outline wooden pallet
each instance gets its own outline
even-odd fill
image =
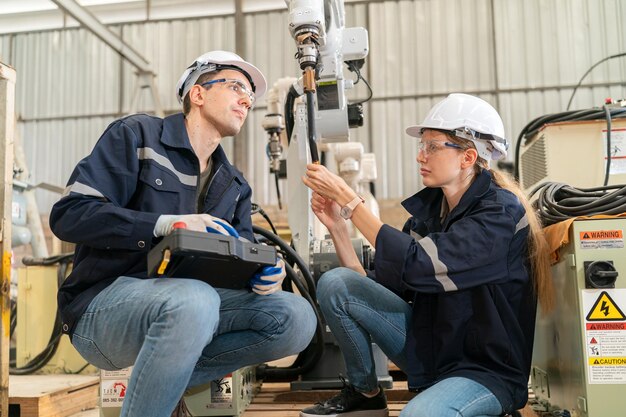
[[[299,417],[300,410],[317,402],[322,401],[338,393],[339,390],[290,391],[288,383],[264,383],[260,391],[254,398],[251,404],[240,417]],[[388,401],[389,417],[398,417],[401,411],[404,407],[415,395],[407,390],[405,381],[395,381],[392,389],[384,390]],[[522,412],[523,417],[537,417],[531,408],[527,406]]]
[[[28,375],[26,376],[11,376],[9,380],[9,417],[66,417],[84,410],[97,406],[99,391],[99,378],[95,376],[75,375]]]
[[[318,401],[322,401],[337,393],[337,390],[291,391],[288,383],[264,383],[260,391],[254,398],[252,403],[240,417],[299,417],[300,410],[309,406]],[[406,382],[394,382],[394,389],[385,390],[388,399],[389,417],[397,417],[406,404],[414,395],[406,390]],[[77,414],[71,417],[98,417],[100,412],[96,409]],[[523,417],[538,417],[528,405],[522,412]]]

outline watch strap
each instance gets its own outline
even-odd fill
[[[354,199],[349,202],[346,206],[347,207],[352,211],[356,208],[359,203],[365,202],[364,198],[359,195],[357,195]]]

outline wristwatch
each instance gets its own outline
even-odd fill
[[[365,201],[365,199],[359,195],[358,194],[355,198],[346,205],[342,207],[341,206],[340,213],[341,217],[347,220],[349,220],[352,216],[354,210],[357,206],[358,204],[366,202]]]

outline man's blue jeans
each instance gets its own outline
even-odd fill
[[[317,292],[318,300],[327,323],[336,338],[345,359],[349,381],[359,392],[372,392],[378,386],[371,343],[375,342],[400,369],[406,369],[407,361],[405,346],[407,331],[410,327],[412,310],[411,306],[395,294],[369,278],[365,277],[350,269],[344,268],[336,268],[324,274],[318,283]],[[502,414],[502,408],[498,400],[487,388],[469,379],[456,377],[443,380],[414,397],[401,412],[400,417],[473,417],[498,416]]]
[[[304,298],[287,292],[278,292],[264,297],[245,290],[216,289],[199,280],[174,278],[148,279],[120,277],[93,300],[77,324],[72,339],[73,344],[85,359],[101,369],[114,370],[134,365],[120,417],[169,417],[186,388],[196,386],[221,377],[241,367],[270,361],[300,352],[308,345],[315,331],[316,321],[312,308]]]

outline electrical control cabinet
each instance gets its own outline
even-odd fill
[[[54,265],[42,266],[29,266],[18,269],[18,285],[16,339],[16,366],[20,368],[25,366],[44,350],[50,341],[57,312],[58,266]],[[57,349],[44,366],[37,372],[49,374],[75,373],[92,374],[96,372],[96,368],[88,364],[73,347],[67,335],[62,335]]]
[[[626,252],[624,246],[624,232],[626,228],[626,219],[575,220],[569,230],[569,243],[560,250],[560,261],[551,268],[556,292],[557,302],[555,311],[545,316],[538,312],[531,373],[531,386],[539,401],[549,409],[566,409],[575,417],[622,417],[626,409]]]
[[[527,195],[536,187],[545,182],[561,182],[579,188],[589,188],[603,184],[606,170],[607,125],[605,120],[593,120],[589,121],[575,121],[546,124],[527,142],[520,148],[520,184]],[[610,139],[612,157],[608,185],[626,183],[626,119],[614,119],[612,125]]]

